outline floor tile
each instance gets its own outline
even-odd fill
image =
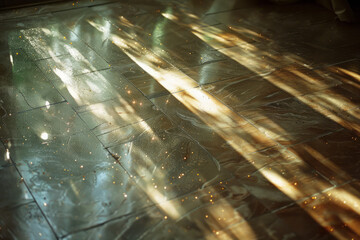
[[[180,96],[178,101],[174,96],[165,96],[153,99],[154,104],[164,112],[173,122],[177,124],[211,153],[216,158],[225,152],[234,150],[229,143],[218,134],[224,130],[217,126],[217,120],[207,116],[206,109],[195,109],[192,113],[185,105],[180,102],[182,97],[184,97],[184,101],[187,97],[191,98],[191,92],[189,96],[185,92],[175,94]],[[241,140],[235,144],[241,149],[241,153],[243,154],[252,152],[276,145],[277,144],[269,140],[265,137],[253,134],[258,131],[247,122],[244,121],[234,122],[230,119],[229,122],[221,122],[221,126],[225,129],[232,129],[232,134],[236,134]],[[210,122],[204,122],[205,118]],[[218,116],[219,119],[222,116]]]
[[[142,136],[142,135],[150,133],[155,134],[161,131],[168,130],[175,127],[170,120],[163,114],[160,114],[153,117],[141,121],[136,123],[127,125],[119,128],[117,128],[111,131],[97,136],[98,138],[105,147],[112,147],[124,143],[130,142]]]
[[[341,115],[342,112],[350,110],[356,108],[360,105],[360,89],[357,89],[352,86],[342,84],[342,85],[330,88],[310,94],[305,95],[303,96],[299,96],[298,99],[313,109],[326,116],[330,115],[335,114]]]
[[[213,61],[225,60],[229,58],[225,56],[225,55],[221,53],[216,51],[208,50],[206,45],[204,45],[200,48],[196,47],[190,47],[186,43],[185,46],[180,45],[175,49],[165,49],[165,53],[164,58],[176,67],[181,68],[187,68],[195,66],[199,66]]]
[[[92,228],[88,230],[75,233],[64,238],[65,240],[78,239],[87,239],[91,240],[106,239],[114,239],[118,238],[131,239],[144,239],[147,235],[157,224],[163,220],[164,216],[156,207],[151,207],[153,208],[148,208],[143,211],[133,215],[123,217],[109,222],[103,225],[96,227]]]
[[[252,175],[258,176],[261,174],[271,182],[275,186],[282,192],[293,200],[298,200],[312,195],[319,192],[323,191],[332,187],[333,185],[324,178],[309,165],[304,161],[291,156],[286,159],[281,159],[272,162],[262,168],[257,172]],[[248,174],[248,178],[251,177],[253,176]]]
[[[315,220],[317,219],[312,218],[306,211],[297,205],[293,205],[276,212],[276,215],[284,222],[285,222],[289,230],[293,231],[297,236],[298,239],[337,239],[336,236],[332,236],[330,232],[323,228],[320,223]]]
[[[156,238],[168,237],[176,239],[183,237],[194,239],[205,238],[205,236],[219,232],[236,223],[244,221],[248,221],[269,211],[244,188],[237,183],[236,180],[230,180],[228,181],[221,181],[214,185],[163,203],[158,206],[163,212],[164,216],[164,220],[160,223],[151,231],[149,231],[147,237]]]
[[[34,201],[23,180],[14,166],[11,166],[0,169],[0,188],[4,190],[2,190],[2,194],[0,198],[0,209],[10,209],[14,207]]]
[[[152,117],[158,116],[161,112],[155,109],[152,103],[144,97],[139,99],[134,97],[131,102],[121,97],[120,98],[83,107],[78,109],[79,115],[96,135],[107,133],[116,129],[122,127],[143,121]],[[133,94],[131,90],[128,90],[127,93],[129,95]]]
[[[142,192],[136,187],[131,178],[107,152],[91,133],[80,133],[74,135],[53,139],[45,144],[39,139],[33,139],[24,145],[21,141],[12,140],[12,156],[36,200],[59,236],[98,224],[116,217],[135,212],[151,203]]]
[[[327,67],[326,70],[327,70],[333,74],[339,80],[345,84],[352,86],[353,88],[360,89],[359,79],[360,77],[360,60],[351,60],[353,61],[349,61],[334,65]]]
[[[265,79],[275,86],[292,95],[295,96],[311,93],[339,85],[342,83],[339,81],[328,72],[321,69],[315,69],[313,70],[302,67],[298,64],[294,64],[287,67],[278,70],[271,73],[271,74],[264,77]]]
[[[249,239],[358,239],[359,208],[358,139],[360,135],[359,58],[360,37],[356,34],[357,24],[340,23],[335,13],[314,2],[295,1],[291,5],[259,0],[212,0],[192,1],[160,0],[96,0],[92,1],[44,4],[0,12],[0,179],[0,239]]]
[[[244,26],[230,26],[223,24],[217,24],[217,25],[206,27],[200,28],[198,31],[206,35],[212,35],[217,37],[210,41],[212,46],[216,49],[226,48],[231,47],[240,46],[244,44],[249,43],[257,42],[263,40],[263,36],[260,34],[247,28]],[[213,18],[217,18],[216,14]],[[218,40],[221,38],[221,41]]]
[[[147,12],[145,9],[138,6],[134,4],[135,5],[126,4],[122,4],[119,2],[115,2],[109,4],[96,6],[92,7],[93,11],[94,11],[108,18],[114,17],[114,18],[118,17],[119,13],[120,13],[125,17],[133,16],[146,13]]]
[[[55,86],[68,102],[76,109],[80,107],[95,104],[114,99],[119,99],[120,101],[129,102],[135,100],[145,99],[140,92],[131,85],[125,78],[121,76],[121,72],[119,70],[111,68],[105,70],[88,73],[76,76],[62,76],[53,80]],[[132,91],[131,95],[127,92]]]
[[[267,80],[257,77],[245,79],[237,78],[207,85],[204,85],[202,88],[217,97],[221,101],[230,107],[237,112],[244,110],[255,108],[268,103],[275,102],[288,98],[292,97],[292,95],[268,82]]]
[[[50,80],[54,79],[59,78],[64,82],[69,77],[105,69],[109,68],[109,64],[93,51],[88,48],[87,56],[84,55],[76,49],[70,47],[71,54],[50,58],[36,62],[39,67]]]
[[[220,166],[227,169],[231,172],[234,177],[239,178],[245,178],[250,176],[261,169],[265,168],[275,162],[291,162],[295,160],[291,153],[282,148],[278,146],[274,147],[241,156],[239,155],[235,158],[222,159],[218,162],[220,162]]]
[[[0,138],[5,140],[17,139],[17,140],[21,139],[25,143],[30,138],[34,137],[43,139],[45,142],[50,139],[56,138],[58,136],[62,136],[71,135],[78,132],[87,131],[88,129],[84,123],[71,108],[67,103],[61,103],[51,106],[49,106],[5,117],[2,119],[0,131]],[[12,146],[8,146],[9,149]]]
[[[334,16],[328,11],[320,7],[313,4],[302,3],[301,5],[297,5],[289,4],[285,6],[278,6],[271,4],[263,4],[256,8],[252,8],[252,12],[246,8],[224,13],[220,13],[215,16],[217,20],[225,24],[229,24],[235,26],[241,26],[244,24],[251,24],[252,30],[258,31],[259,33],[268,37],[275,37],[299,31],[299,27],[304,28],[320,23],[333,20]],[[316,9],[317,14],[311,14]]]
[[[158,201],[169,199],[195,190],[211,182],[219,173],[219,168],[215,159],[203,149],[196,142],[192,140],[179,129],[174,129],[163,132],[153,133],[146,133],[136,138],[131,142],[109,148],[110,152],[118,158],[121,164],[127,171],[138,179],[140,185],[148,195]]]
[[[51,229],[38,207],[34,202],[14,208],[10,209],[4,209],[0,210],[0,237],[4,239],[22,239],[26,238],[33,239],[47,239],[45,240],[57,239]]]
[[[330,120],[304,104],[294,99],[289,99],[259,107],[251,110],[242,111],[240,114],[250,121],[266,135],[284,145],[289,145],[312,139],[317,136],[319,136],[341,129],[341,126]]]
[[[251,239],[299,239],[299,237],[287,227],[286,223],[274,214],[266,214],[256,218],[231,225],[227,228],[219,231],[215,231],[211,234],[207,235],[207,239],[243,239],[241,238]]]
[[[1,101],[2,109],[7,112],[7,114],[19,112],[57,103],[65,101],[64,99],[35,64],[29,60],[24,52],[17,50],[16,53],[11,53],[13,57],[12,67],[13,71],[6,74],[0,79],[2,85],[0,89],[2,94]]]
[[[359,136],[347,130],[341,131],[327,135],[313,141],[306,143],[297,145],[292,147],[291,151],[297,155],[301,159],[306,162],[319,172],[335,183],[342,183],[354,179],[359,179],[359,170],[357,166],[360,164],[359,140]]]
[[[182,71],[201,85],[220,81],[232,78],[237,78],[241,77],[243,78],[255,75],[253,72],[248,69],[237,62],[232,60],[227,60],[225,61],[221,61],[211,62],[200,66],[182,69]]]
[[[33,28],[21,30],[19,32],[13,33],[19,36],[13,44],[15,48],[18,45],[24,49],[33,60],[37,60],[57,56],[63,55],[68,53],[67,45],[69,45],[68,37],[71,39],[70,35],[66,33],[64,35],[64,26],[60,24],[55,24],[53,25],[48,25],[47,27],[43,27]]]
[[[70,11],[67,13],[58,13],[54,15],[61,21],[83,41],[95,51],[102,57],[111,65],[116,64],[119,60],[127,57],[125,53],[111,42],[110,38],[110,34],[117,34],[118,29],[113,26],[111,22],[105,18],[88,9],[79,9],[77,10]]]
[[[259,172],[255,172],[255,173],[247,175],[242,178],[242,185],[266,207],[270,210],[275,210],[293,203],[292,199],[284,193],[279,190],[275,185],[270,182],[270,179],[268,179]]]
[[[359,137],[360,135],[360,108],[355,108],[357,109],[353,109],[330,115],[327,117],[338,123],[345,128],[355,132]]]
[[[301,206],[307,213],[335,237],[339,239],[355,239],[359,237],[359,231],[358,227],[360,219],[359,216],[359,192],[356,183],[335,188],[302,201]]]
[[[160,95],[167,94],[168,92],[158,81],[151,76],[144,70],[131,60],[124,60],[117,63],[119,64],[114,67],[122,76],[123,76],[128,80],[146,96],[150,98],[156,97]]]

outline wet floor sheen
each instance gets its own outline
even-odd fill
[[[0,220],[0,239],[267,239],[360,239],[360,52],[359,24],[340,23],[331,12],[312,2],[278,5],[263,1],[208,0],[196,1],[137,0],[133,1],[81,1],[65,2],[0,12]]]

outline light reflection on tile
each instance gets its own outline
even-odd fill
[[[338,79],[344,83],[348,85],[350,85],[358,90],[360,89],[359,78],[360,80],[360,60],[353,60],[351,61],[346,61],[346,62],[327,67],[326,69],[330,72]]]
[[[130,142],[148,132],[154,132],[156,133],[160,131],[168,130],[175,127],[170,121],[164,114],[160,114],[150,118],[139,122],[115,129],[111,131],[97,136],[101,143],[106,147],[110,147],[124,143]]]
[[[293,200],[298,200],[303,198],[325,190],[330,188],[334,185],[331,184],[316,171],[301,159],[296,158],[290,155],[287,159],[280,159],[280,161],[274,161],[270,163],[262,168],[260,168],[258,172],[253,175],[258,176],[261,174],[267,178],[277,189],[284,193]],[[253,177],[251,174],[249,178]]]
[[[140,122],[144,120],[161,114],[161,112],[155,109],[152,103],[144,97],[140,99],[134,98],[131,97],[132,91],[128,90],[127,94],[130,95],[130,99],[128,101],[121,97],[111,100],[87,106],[82,107],[77,110],[79,115],[96,135],[104,134],[121,127]]]
[[[350,85],[342,85],[330,88],[310,94],[305,95],[303,96],[299,96],[298,99],[304,103],[325,116],[336,114],[341,116],[343,112],[351,110],[358,107],[360,104],[360,89],[355,88]]]
[[[87,131],[88,129],[84,123],[71,108],[67,103],[61,103],[55,105],[46,107],[8,116],[3,118],[0,127],[0,139],[21,139],[25,142],[32,137],[43,138],[44,140],[51,139],[58,136],[71,135],[77,132]]]
[[[1,86],[0,89],[1,94],[0,99],[0,103],[2,107],[2,110],[7,112],[7,114],[19,112],[48,105],[65,101],[65,100],[54,87],[51,83],[34,63],[28,58],[26,53],[21,49],[13,50],[6,56],[11,64],[7,69],[8,73],[3,75],[0,79]]]
[[[66,78],[66,76],[74,76],[87,73],[94,72],[100,70],[109,69],[109,64],[93,51],[89,49],[88,56],[85,56],[80,52],[75,49],[72,54],[64,55],[57,57],[38,61],[37,64],[39,67],[50,80],[57,77],[62,78]]]
[[[264,79],[257,77],[246,79],[237,78],[207,85],[202,86],[203,89],[209,92],[217,97],[217,98],[237,112],[244,110],[258,107],[267,103],[274,102],[288,98],[292,97],[292,95],[275,86]]]
[[[265,76],[264,78],[275,86],[295,96],[306,94],[336,86],[341,84],[341,82],[327,71],[322,69],[312,69],[314,70],[307,69],[297,64],[294,64],[289,66],[275,71],[269,75]]]
[[[359,179],[359,170],[358,166],[360,165],[360,141],[359,136],[348,130],[344,130],[339,132],[330,134],[304,144],[296,145],[290,149],[301,159],[306,162],[319,172],[335,183],[342,183],[354,179]]]
[[[130,142],[109,148],[110,152],[118,158],[122,166],[131,174],[135,176],[139,184],[148,195],[156,202],[160,202],[195,190],[212,182],[219,175],[219,168],[215,159],[195,142],[178,129],[168,130],[169,131],[155,133],[147,132],[139,136]]]
[[[233,150],[229,142],[228,142],[218,135],[218,131],[217,126],[210,126],[206,124],[197,116],[189,110],[180,102],[172,96],[163,96],[152,100],[156,106],[160,108],[169,118],[177,124],[209,151],[212,155],[213,154],[216,158],[218,154],[222,154]],[[236,142],[237,146],[242,149],[243,153],[249,153],[254,151],[254,149],[259,150],[276,145],[276,144],[265,137],[253,134],[252,133],[259,131],[256,129],[246,121],[239,122],[234,123],[230,122],[225,123],[221,122],[224,127],[233,129],[234,134],[237,133],[242,140],[242,142]],[[186,96],[187,92],[182,92],[177,94]],[[203,115],[206,115],[205,110]],[[209,116],[209,120],[212,121],[212,120]]]
[[[256,74],[245,67],[238,63],[232,60],[227,60],[225,61],[221,61],[211,62],[200,66],[182,69],[183,72],[196,81],[201,85],[215,82],[238,77],[248,77]]]
[[[41,210],[60,239],[291,239],[355,239],[359,233],[358,139],[360,135],[359,80],[359,37],[356,33],[356,25],[339,23],[331,12],[311,2],[277,5],[257,0],[206,0],[202,1],[130,0],[110,3],[106,0],[95,0],[91,2],[58,3],[2,12],[0,44],[0,170],[1,185],[0,206],[0,238],[55,239],[40,210]],[[35,198],[33,203],[26,188],[25,183]],[[15,167],[25,179],[20,179]]]
[[[253,123],[266,135],[271,137],[271,138],[284,145],[290,145],[304,141],[341,129],[342,127],[334,122],[323,116],[311,108],[294,99],[289,99],[259,107],[255,109],[242,111],[240,114]]]
[[[129,59],[125,59],[127,60],[122,60],[118,62],[116,66],[113,68],[115,69],[128,80],[146,96],[150,98],[156,97],[160,95],[167,94],[168,92],[164,87],[159,84],[156,80],[142,69],[135,63],[131,60]]]
[[[113,218],[125,215],[131,212],[135,212],[151,203],[142,192],[138,189],[129,176],[107,152],[91,133],[81,133],[65,137],[58,137],[45,142],[41,139],[32,139],[24,144],[18,140],[11,140],[12,154],[20,171],[41,208],[59,236],[97,224]]]
[[[238,182],[235,179],[216,182],[217,184],[194,192],[169,201],[162,205],[176,208],[181,217],[180,218],[173,214],[161,205],[158,207],[163,209],[166,219],[155,228],[149,234],[153,239],[157,234],[168,235],[172,238],[176,238],[176,236],[184,234],[192,238],[200,238],[205,235],[214,233],[234,224],[245,220],[248,221],[269,211]],[[160,230],[165,228],[165,232]]]
[[[11,158],[10,160],[10,155],[9,151],[5,149],[1,141],[0,143],[0,171],[3,168],[7,167],[12,165]]]
[[[359,228],[358,227],[360,223],[359,210],[359,182],[354,182],[343,186],[332,189],[321,194],[315,195],[301,202],[301,207],[307,211],[309,215],[319,222],[326,230],[339,239],[353,238],[356,239],[360,234]],[[327,210],[331,208],[331,211]]]

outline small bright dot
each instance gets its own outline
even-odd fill
[[[6,160],[9,160],[10,158],[10,153],[8,148],[6,151]]]
[[[43,205],[46,207],[47,205],[46,201]]]
[[[42,135],[40,136],[43,140],[47,140],[49,136],[48,137],[48,133],[44,132],[40,134]]]
[[[50,104],[49,101],[47,101],[46,100],[45,105],[48,110],[50,108]]]

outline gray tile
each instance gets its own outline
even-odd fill
[[[216,158],[221,162],[226,155],[237,156],[239,154],[220,134],[222,130],[217,126],[221,122],[222,128],[232,129],[236,136],[240,136],[241,141],[236,142],[238,149],[241,148],[242,155],[243,154],[254,152],[254,149],[260,150],[277,145],[265,136],[259,134],[258,130],[249,123],[243,120],[236,122],[232,120],[226,122],[217,121],[217,117],[208,117],[206,110],[204,111],[201,109],[208,107],[206,102],[199,107],[190,110],[182,103],[180,99],[188,97],[192,100],[192,90],[176,93],[177,96],[171,95],[152,99],[152,102],[160,109],[176,124],[185,131],[193,138],[197,141]],[[219,104],[220,108],[226,108],[226,106],[213,100],[214,108]],[[201,119],[205,119],[206,123]]]
[[[83,74],[76,76],[63,75],[52,79],[55,86],[64,97],[74,108],[78,108],[82,106],[85,106],[102,102],[113,99],[120,99],[124,98],[125,100],[130,101],[130,97],[127,92],[130,88],[134,94],[130,95],[144,98],[140,92],[136,95],[137,90],[131,86],[131,84],[121,76],[119,72],[114,69],[109,69],[107,70],[99,71]]]
[[[122,166],[131,174],[135,176],[139,184],[148,195],[158,202],[190,192],[209,184],[218,177],[220,169],[215,159],[195,142],[178,129],[174,129],[163,132],[153,133],[150,131],[139,136],[131,142],[119,145],[109,148],[109,151],[118,158]]]
[[[38,61],[37,64],[44,73],[49,79],[59,78],[63,81],[67,81],[68,77],[96,71],[106,69],[110,66],[98,55],[93,51],[89,49],[85,57],[81,52],[74,48],[68,51],[72,51],[71,54],[51,58]]]
[[[0,188],[2,193],[0,197],[0,209],[7,208],[5,209],[10,209],[16,206],[27,203],[31,202],[34,200],[25,185],[24,181],[19,174],[14,166],[4,168],[0,169]]]
[[[247,119],[268,136],[280,143],[284,145],[289,145],[309,140],[316,137],[341,129],[341,125],[335,123],[298,100],[291,98],[291,99],[269,104],[241,112],[239,113]]]
[[[121,127],[140,122],[144,120],[161,114],[161,112],[155,109],[152,103],[144,97],[140,98],[136,98],[136,92],[134,93],[130,87],[126,92],[126,98],[120,96],[115,99],[79,108],[78,111],[79,115],[93,131],[97,135],[103,134],[111,131]]]
[[[124,143],[130,142],[139,137],[149,132],[155,133],[173,128],[175,127],[170,120],[163,114],[159,114],[154,117],[149,118],[133,124],[118,128],[106,133],[97,136],[102,143],[105,147],[110,147]]]
[[[200,66],[187,68],[182,69],[182,71],[201,85],[215,82],[233,78],[244,78],[256,75],[251,71],[237,62],[232,60],[227,60],[225,61],[218,61],[205,64]]]
[[[138,211],[151,203],[141,190],[137,188],[131,178],[108,153],[91,133],[80,133],[74,135],[53,139],[45,143],[39,139],[32,139],[24,144],[20,139],[11,141],[12,149],[11,154],[37,202],[59,236],[95,225],[114,218]]]
[[[134,62],[130,59],[124,59],[119,61],[115,68],[116,70],[128,80],[146,96],[149,98],[152,98],[161,95],[169,93],[160,83]]]
[[[254,108],[268,103],[273,102],[279,101],[284,99],[292,97],[292,95],[263,79],[258,77],[255,77],[246,79],[237,78],[233,79],[219,82],[202,86],[202,88],[218,98],[218,99],[237,112],[242,110]]]
[[[98,240],[99,239],[141,239],[147,236],[149,232],[163,220],[164,216],[155,206],[151,208],[147,208],[144,212],[140,212],[136,214],[120,218],[109,222],[103,225],[84,231],[72,234],[64,238],[65,240],[80,239]]]
[[[113,65],[123,58],[127,58],[127,55],[118,47],[114,44],[111,39],[111,35],[116,35],[119,30],[110,22],[105,18],[97,14],[90,9],[79,9],[63,13],[59,13],[55,14],[56,18],[67,26],[77,37],[83,41],[94,50],[110,64]]]
[[[0,101],[3,110],[9,114],[32,109],[64,101],[64,99],[35,64],[35,63],[28,59],[25,53],[21,50],[16,50],[10,53],[12,61],[12,71],[7,74],[0,78],[1,85],[0,90],[1,94]]]
[[[4,141],[11,139],[21,139],[25,142],[30,138],[41,138],[45,142],[59,136],[71,135],[77,132],[86,131],[89,129],[71,108],[67,103],[61,103],[59,104],[53,105],[17,114],[13,114],[5,116],[1,119],[0,132],[0,139],[4,139]],[[8,146],[9,149],[12,146]]]
[[[51,229],[38,207],[35,203],[30,203],[28,204],[19,206],[19,207],[8,209],[0,209],[0,239],[41,239],[48,240],[57,239]]]

